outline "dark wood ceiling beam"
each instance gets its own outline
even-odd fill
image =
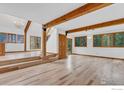
[[[113,3],[90,3],[86,4],[68,13],[64,15],[49,22],[44,25],[47,27],[51,27],[59,24],[70,20],[83,15],[90,13],[97,10],[108,6],[112,4]]]
[[[78,28],[66,31],[66,33],[72,33],[76,32],[85,31],[93,29],[96,29],[104,27],[112,26],[122,24],[124,24],[124,18],[119,18],[121,19],[118,19],[110,21],[100,23],[88,26]]]

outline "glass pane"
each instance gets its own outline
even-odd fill
[[[102,39],[101,35],[94,35],[93,39],[94,47],[100,47],[102,44]]]
[[[9,34],[8,37],[8,42],[11,43],[16,43],[16,35],[14,34]]]
[[[41,38],[39,37],[37,37],[37,49],[40,49],[41,47]]]
[[[2,43],[7,41],[7,34],[3,33],[0,33],[0,42],[2,42]]]
[[[71,46],[71,39],[68,39],[68,48],[72,47]]]
[[[31,49],[40,49],[41,47],[41,37],[32,36],[30,37],[31,43]]]
[[[35,47],[35,39],[32,35],[30,38],[31,43],[30,41],[30,45],[31,49],[34,49]]]
[[[81,38],[81,46],[86,47],[87,45],[87,38],[88,37],[84,36],[82,37]]]
[[[80,37],[75,37],[75,46],[80,46]]]
[[[107,33],[105,36],[104,34],[102,38],[103,40],[102,46],[107,47],[105,46],[109,46],[109,35]]]
[[[22,35],[17,35],[17,43],[24,43],[24,36]]]
[[[109,41],[109,46],[112,46],[110,47],[114,46],[114,34],[110,34],[109,36],[109,40],[108,43]]]
[[[115,36],[115,46],[118,47],[123,47],[124,45],[124,32],[122,33],[116,33]]]

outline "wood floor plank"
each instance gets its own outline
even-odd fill
[[[64,59],[56,61],[51,63],[43,64],[27,68],[10,72],[2,74],[0,74],[0,85],[116,85],[118,84],[123,85],[124,83],[124,60],[112,59],[96,57],[87,56],[71,55],[66,59]]]

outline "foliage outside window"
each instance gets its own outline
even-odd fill
[[[116,33],[102,34],[98,35],[94,35],[93,40],[93,46],[96,47],[124,47],[124,32],[118,32]]]
[[[75,37],[75,47],[86,47],[87,45],[87,36],[83,36],[79,37]]]

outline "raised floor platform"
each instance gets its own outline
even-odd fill
[[[57,56],[57,54],[49,53],[48,52],[46,57],[41,57],[41,52],[39,51],[34,51],[32,52],[27,52],[13,53],[8,53],[4,56],[0,56],[0,74],[3,73],[12,71],[22,69],[28,67],[37,65],[42,64],[48,62],[53,62],[53,61],[58,59]]]
[[[31,52],[20,52],[10,53],[6,53],[5,56],[0,56],[0,62],[3,61],[13,60],[18,59],[26,58],[33,57],[37,57],[41,55],[41,52],[39,51],[35,51]]]

